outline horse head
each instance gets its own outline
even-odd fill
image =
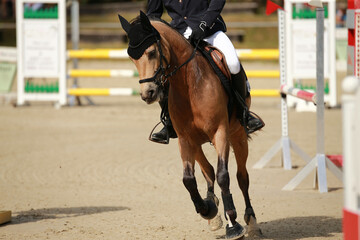
[[[166,83],[166,74],[165,72],[169,65],[168,58],[169,60],[170,55],[167,41],[163,39],[160,41],[161,37],[159,32],[153,27],[145,13],[140,10],[140,16],[129,22],[119,14],[119,20],[129,39],[129,43],[127,51],[130,58],[134,63],[139,73],[140,81],[140,93],[142,100],[149,104],[159,101],[164,97],[164,90]]]

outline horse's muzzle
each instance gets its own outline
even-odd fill
[[[154,102],[158,100],[158,91],[154,89],[150,89],[146,91],[140,93],[141,99],[147,103],[148,104],[154,103]]]

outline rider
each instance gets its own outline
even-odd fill
[[[219,49],[225,56],[231,76],[234,88],[241,96],[243,100],[250,97],[250,86],[243,68],[239,61],[235,48],[226,34],[226,26],[224,21],[220,14],[225,4],[225,0],[180,0],[176,1],[172,0],[148,0],[147,16],[152,17],[161,18],[165,7],[169,16],[172,18],[170,25],[182,34],[186,38],[193,42],[203,40]],[[176,134],[172,127],[169,116],[167,116],[164,128],[156,133],[152,134],[150,139],[156,142],[167,143],[167,136],[175,138]],[[247,121],[247,128],[249,133],[259,130],[264,126],[264,122],[256,116],[249,113]],[[159,103],[162,109],[167,108],[167,97]]]

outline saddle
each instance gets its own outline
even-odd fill
[[[212,58],[212,59],[216,65],[225,76],[227,78],[231,80],[231,74],[228,68],[228,66],[224,55],[220,50],[215,47],[211,45],[207,45],[205,46],[204,47],[205,51],[209,53]]]

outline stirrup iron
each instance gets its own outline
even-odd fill
[[[148,136],[148,140],[149,140],[156,143],[165,144],[169,144],[169,133],[168,130],[166,136],[167,134],[167,136],[165,141],[156,141],[152,139],[153,132],[154,132],[157,127],[160,123],[164,123],[161,121],[158,123],[157,123],[150,133],[149,138]],[[166,125],[163,126],[167,127]]]

